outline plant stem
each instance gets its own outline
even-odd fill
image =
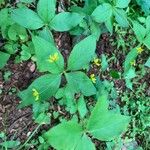
[[[34,135],[40,127],[42,124],[39,124],[29,137],[24,144],[20,146],[17,150],[21,150],[30,140]]]

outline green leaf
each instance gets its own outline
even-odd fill
[[[135,21],[131,23],[133,24],[133,30],[135,34],[137,39],[139,42],[143,42],[144,38],[146,34],[146,30],[141,24],[136,21]]]
[[[58,14],[53,18],[53,19],[50,24],[50,27],[55,30],[58,31],[62,32],[63,31],[67,31],[77,26],[82,20],[84,16],[77,13],[63,12]]]
[[[83,96],[82,96],[78,99],[77,104],[77,105],[80,117],[83,118],[84,118],[86,114],[88,111],[87,109],[85,100]]]
[[[39,114],[40,115],[36,118],[35,122],[39,124],[49,124],[50,122],[50,116],[49,116],[44,113],[43,113]]]
[[[150,56],[149,58],[145,64],[145,66],[150,68]]]
[[[8,60],[10,56],[9,54],[5,53],[0,51],[0,69],[2,69],[4,67]]]
[[[131,67],[125,74],[124,77],[125,75],[125,79],[131,79],[135,77],[136,77],[135,68]]]
[[[46,27],[44,28],[42,29],[44,30],[39,31],[39,36],[47,41],[51,43],[55,46],[55,44],[53,36],[50,30]]]
[[[8,141],[0,143],[0,147],[1,146],[9,148],[14,148],[20,145],[20,142],[18,141],[14,141],[10,140],[12,141]]]
[[[105,23],[105,25],[110,33],[112,34],[113,32],[113,17],[110,17]]]
[[[32,38],[35,49],[35,51],[37,59],[37,63],[38,69],[42,72],[48,71],[54,74],[62,73],[64,69],[64,61],[63,57],[56,47],[51,43],[37,36],[36,36]],[[50,56],[54,56],[56,54],[58,55],[58,59],[57,60],[53,62],[49,62],[49,58]]]
[[[19,8],[14,10],[13,9],[11,16],[14,21],[20,25],[26,28],[33,30],[41,28],[44,24],[43,22],[37,14],[33,11],[27,8]]]
[[[120,8],[124,8],[128,7],[129,4],[131,0],[116,0],[116,7]]]
[[[8,30],[8,36],[10,39],[15,41],[18,40],[19,37],[20,39],[25,41],[26,39],[27,41],[28,36],[25,28],[24,28],[17,24],[14,24],[11,26],[10,27]]]
[[[143,43],[149,50],[150,48],[150,33],[149,33],[144,40]]]
[[[67,79],[68,85],[71,89],[73,89],[76,93],[80,92],[84,95],[86,96],[90,96],[96,94],[96,90],[92,82],[87,76],[85,73],[78,71],[77,72],[67,73],[65,74]]]
[[[74,47],[69,57],[68,64],[68,70],[78,70],[84,68],[93,58],[95,53],[96,45],[96,41],[95,37],[91,36],[89,36],[83,40],[74,46]]]
[[[120,77],[120,76],[119,72],[115,70],[111,70],[110,73],[111,77],[115,79],[119,79]]]
[[[94,143],[92,143],[91,139],[85,134],[84,134],[81,139],[77,145],[78,146],[74,149],[77,150],[96,150],[95,147]]]
[[[33,112],[33,119],[36,119],[40,114],[48,111],[49,109],[50,103],[45,101],[44,102],[40,103],[42,102],[37,102],[33,104],[32,108]]]
[[[48,75],[44,75],[36,79],[26,90],[19,92],[18,96],[22,99],[20,106],[21,107],[27,106],[33,104],[37,102],[45,101],[52,97],[57,91],[59,87],[61,79],[61,77],[62,76],[58,75],[46,74]],[[35,89],[39,94],[39,96],[37,97],[33,95],[33,90]]]
[[[21,48],[22,48],[21,55],[21,60],[23,60],[23,61],[27,60],[31,57],[31,53],[29,47],[27,47],[27,46],[23,44]]]
[[[55,16],[56,1],[57,0],[39,0],[38,4],[37,5],[37,10],[38,14],[45,23],[49,23],[51,19]]]
[[[146,33],[149,34],[150,32],[150,17],[149,15],[146,19]],[[144,21],[144,23],[145,23],[145,22]]]
[[[137,49],[135,48],[131,50],[127,55],[125,59],[124,66],[124,71],[125,73],[128,72],[128,71],[131,67],[131,65],[132,67],[131,62],[135,61],[135,60],[138,55]]]
[[[115,7],[113,12],[116,20],[118,24],[122,27],[128,27],[129,24],[127,19],[126,12],[122,9],[116,8]]]
[[[106,3],[103,4],[98,6],[93,12],[91,16],[92,16],[95,21],[99,23],[107,21],[112,15],[112,8],[110,4]]]
[[[108,64],[106,56],[103,54],[102,53],[101,60],[101,67],[102,71],[104,71],[108,68]]]
[[[108,102],[107,97],[108,96],[104,95],[100,97],[93,111],[92,112],[87,125],[87,129],[90,134],[96,138],[100,140],[107,141],[113,140],[113,139],[117,137],[126,129],[130,119],[128,118],[130,117],[119,115],[121,114],[115,114],[110,111],[108,111]]]
[[[36,0],[20,0],[20,2],[27,3],[29,4],[35,1]]]
[[[67,121],[69,122],[65,122],[58,125],[54,127],[44,134],[44,136],[49,144],[53,147],[58,150],[71,150],[75,149],[76,146],[80,139],[82,135],[82,128],[79,124],[74,121]]]

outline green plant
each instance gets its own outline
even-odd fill
[[[126,117],[119,114],[114,114],[109,111],[108,110],[108,104],[107,97],[108,96],[104,95],[100,97],[89,118],[85,120],[82,120],[82,122],[78,123],[75,120],[64,122],[54,127],[45,133],[44,134],[43,136],[48,144],[52,146],[56,149],[63,149],[61,150],[70,149],[74,149],[78,150],[83,149],[95,149],[94,145],[88,136],[88,134],[93,135],[91,136],[100,140],[109,141],[117,137],[126,127],[129,121],[129,117]]]
[[[5,149],[5,150],[18,147],[20,144],[20,142],[19,141],[15,141],[13,140],[7,141],[7,138],[4,132],[0,132],[0,147],[2,150]],[[1,140],[2,140],[2,141],[1,142]]]

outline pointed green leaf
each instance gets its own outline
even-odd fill
[[[77,150],[96,150],[95,147],[94,143],[92,143],[91,139],[85,134],[84,134],[81,139],[77,145],[78,146],[74,149]]]
[[[37,64],[39,71],[43,72],[48,71],[54,74],[62,73],[64,69],[64,61],[63,57],[56,47],[53,45],[54,44],[45,40],[40,37],[36,37],[38,36],[32,38],[35,49],[35,51],[37,59]],[[50,57],[56,56],[55,55],[56,53],[57,57],[56,61],[52,62],[50,62]]]
[[[38,14],[45,23],[49,23],[51,19],[55,16],[56,1],[57,0],[39,0],[38,4],[37,5],[37,10]]]
[[[22,101],[20,105],[20,107],[22,107],[30,105],[36,103],[36,101],[45,101],[49,99],[50,97],[54,96],[54,95],[57,91],[59,87],[61,79],[61,76],[59,75],[46,74],[48,75],[44,75],[36,79],[26,90],[19,92],[18,96],[20,97]],[[35,97],[34,94],[33,94],[36,89],[37,93]]]
[[[95,53],[96,47],[96,38],[92,36],[89,36],[83,40],[74,46],[74,47],[69,57],[68,64],[68,69],[71,70],[78,70],[84,68],[93,58]]]
[[[127,55],[125,59],[124,66],[124,71],[125,73],[129,70],[132,65],[131,63],[134,61],[135,61],[135,60],[138,55],[137,48],[135,48],[131,50]]]
[[[5,53],[0,51],[0,69],[2,69],[4,67],[8,60],[10,56],[9,54]]]
[[[88,111],[87,109],[85,100],[83,96],[82,96],[78,99],[77,103],[78,111],[81,118],[84,118],[86,114]]]
[[[44,24],[43,22],[37,14],[33,11],[27,8],[19,8],[14,10],[13,9],[11,16],[14,21],[20,25],[26,28],[33,30],[41,28]]]
[[[80,92],[84,95],[86,96],[90,96],[96,94],[96,90],[92,82],[87,76],[85,73],[78,71],[77,72],[67,73],[66,76],[68,84],[68,86],[72,89],[77,93]]]
[[[12,141],[7,141],[0,143],[0,146],[6,147],[10,149],[13,148],[15,148],[20,145],[20,141],[16,141],[10,140]]]
[[[143,43],[149,50],[150,48],[150,33],[149,33],[144,40]]]
[[[133,30],[135,34],[137,39],[139,42],[143,42],[144,38],[146,34],[146,30],[141,24],[136,21],[135,21],[131,23],[133,24]]]
[[[45,40],[49,42],[55,46],[57,45],[55,44],[53,36],[51,31],[46,27],[44,28],[42,29],[44,30],[39,31],[39,36]]]
[[[150,56],[149,58],[145,64],[145,66],[146,66],[150,68]]]
[[[131,0],[116,0],[116,7],[120,8],[124,8],[128,7],[129,4]]]
[[[128,27],[129,24],[127,19],[126,12],[122,9],[116,8],[115,7],[113,12],[116,20],[118,24],[122,27]]]
[[[105,3],[101,5],[100,5],[93,11],[92,16],[95,21],[99,23],[107,21],[112,15],[112,8],[110,4],[106,3]]]
[[[53,19],[50,24],[50,27],[55,30],[58,31],[62,32],[63,31],[67,31],[73,28],[79,24],[82,20],[84,16],[77,13],[63,12],[58,14],[53,18]]]
[[[67,121],[69,122],[65,122],[58,125],[54,127],[44,134],[44,136],[48,143],[53,147],[58,150],[74,150],[77,144],[81,138],[82,134],[82,128],[79,124],[74,121]]]
[[[87,125],[87,129],[90,134],[96,138],[100,140],[107,141],[113,140],[113,139],[117,137],[126,129],[130,119],[128,118],[130,117],[119,115],[121,114],[113,114],[113,113],[108,111],[108,107],[107,96],[103,95],[98,101],[90,117]]]

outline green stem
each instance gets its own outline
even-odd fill
[[[29,137],[24,144],[20,146],[17,150],[21,150],[30,140],[34,135],[40,127],[42,124],[39,124]]]

